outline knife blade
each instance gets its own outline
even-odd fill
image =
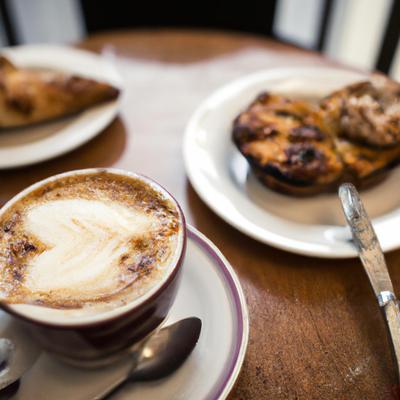
[[[353,184],[345,183],[340,186],[339,191],[339,195],[347,223],[351,230],[354,244],[378,301],[385,318],[391,343],[395,362],[397,368],[398,378],[400,371],[400,313],[398,304],[382,250],[379,242],[369,218],[356,189]]]
[[[374,291],[379,301],[379,295],[384,291],[394,292],[392,283],[388,271],[383,253],[375,232],[359,196],[355,188],[352,184],[343,184],[339,189],[339,196],[341,200],[345,216],[352,233],[353,242],[366,271]]]

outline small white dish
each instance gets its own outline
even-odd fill
[[[226,398],[231,390],[239,374],[244,358],[247,346],[249,325],[247,307],[241,286],[232,268],[222,254],[207,238],[192,227],[188,227],[188,246],[182,274],[182,280],[177,297],[166,324],[191,316],[199,317],[202,321],[202,329],[199,341],[190,357],[177,372],[165,379],[153,382],[128,384],[114,396],[115,400],[135,399],[148,400],[221,400]],[[44,353],[33,368],[24,376],[19,390],[13,399],[18,400],[38,399],[45,400],[61,399],[65,400],[89,400],[112,382],[128,370],[129,365],[125,362],[100,370],[84,370],[67,366]],[[13,320],[0,311],[0,337]]]
[[[104,103],[72,116],[45,123],[42,123],[29,127],[0,131],[0,169],[4,169],[28,165],[43,161],[61,155],[78,147],[93,138],[112,122],[118,111],[118,99]],[[90,52],[62,46],[40,45],[25,45],[1,49],[1,53],[10,58],[12,62],[21,67],[48,69],[53,69],[107,82],[121,89],[121,78],[113,66],[105,58]]]
[[[289,68],[264,71],[239,79],[218,90],[204,101],[195,112],[187,125],[184,141],[184,157],[187,174],[195,190],[206,204],[217,214],[227,222],[239,230],[257,240],[284,250],[306,255],[330,258],[356,257],[357,255],[350,241],[351,236],[345,225],[338,197],[333,193],[304,198],[298,198],[280,194],[266,188],[250,172],[248,165],[231,141],[231,129],[234,118],[262,91],[270,91],[301,98],[321,98],[333,90],[350,83],[364,79],[367,77],[360,73],[332,68],[311,67],[307,68]],[[385,181],[360,193],[378,235],[384,252],[400,247],[400,237],[397,233],[400,228],[400,193],[398,189],[398,183],[400,179],[400,168],[393,170]]]

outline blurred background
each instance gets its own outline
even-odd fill
[[[78,41],[88,34],[103,30],[145,27],[197,27],[240,31],[269,36],[309,49],[319,51],[340,62],[359,68],[371,70],[377,69],[390,75],[394,78],[400,80],[400,0],[271,0],[238,2],[232,1],[204,1],[196,3],[187,1],[143,2],[115,0],[0,0],[0,46],[30,43],[70,43]]]

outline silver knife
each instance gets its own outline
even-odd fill
[[[400,314],[398,303],[388,271],[384,256],[381,247],[374,230],[356,189],[352,184],[346,183],[340,186],[339,191],[339,195],[347,222],[351,230],[354,244],[376,296],[379,304],[384,314],[390,336],[398,374],[400,373]]]

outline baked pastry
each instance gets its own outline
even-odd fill
[[[339,135],[347,138],[352,141],[356,141],[374,146],[382,147],[395,146],[400,143],[400,84],[381,75],[373,75],[371,80],[353,84],[335,92],[322,101],[321,106],[330,118],[333,125],[335,125]]]
[[[20,127],[53,119],[78,112],[99,103],[117,98],[119,94],[119,90],[108,84],[99,82],[89,79],[59,72],[22,69],[16,67],[6,58],[0,56],[0,128],[9,128]]]
[[[341,181],[353,182],[359,188],[363,188],[369,186],[382,180],[390,169],[399,163],[400,159],[400,145],[389,147],[391,148],[374,148],[370,146],[351,141],[345,138],[338,136],[335,140],[336,149],[342,160],[344,167],[344,174]]]
[[[248,161],[257,177],[267,186],[277,190],[296,195],[316,193],[327,189],[338,180],[343,173],[343,164],[335,149],[334,138],[325,125],[324,118],[317,107],[304,101],[291,100],[281,96],[267,93],[263,93],[250,105],[248,109],[239,115],[234,122],[233,131],[233,140],[238,148]]]
[[[338,188],[339,184],[345,181],[352,182],[359,187],[364,187],[376,182],[384,177],[386,172],[400,161],[400,140],[389,147],[374,147],[361,141],[361,137],[343,132],[342,121],[340,117],[343,113],[342,107],[344,95],[338,96],[337,93],[324,100],[321,107],[305,101],[289,99],[278,95],[263,93],[243,112],[234,120],[232,137],[235,144],[248,161],[253,171],[260,181],[270,188],[293,195],[307,195]],[[341,93],[346,92],[346,87]]]

